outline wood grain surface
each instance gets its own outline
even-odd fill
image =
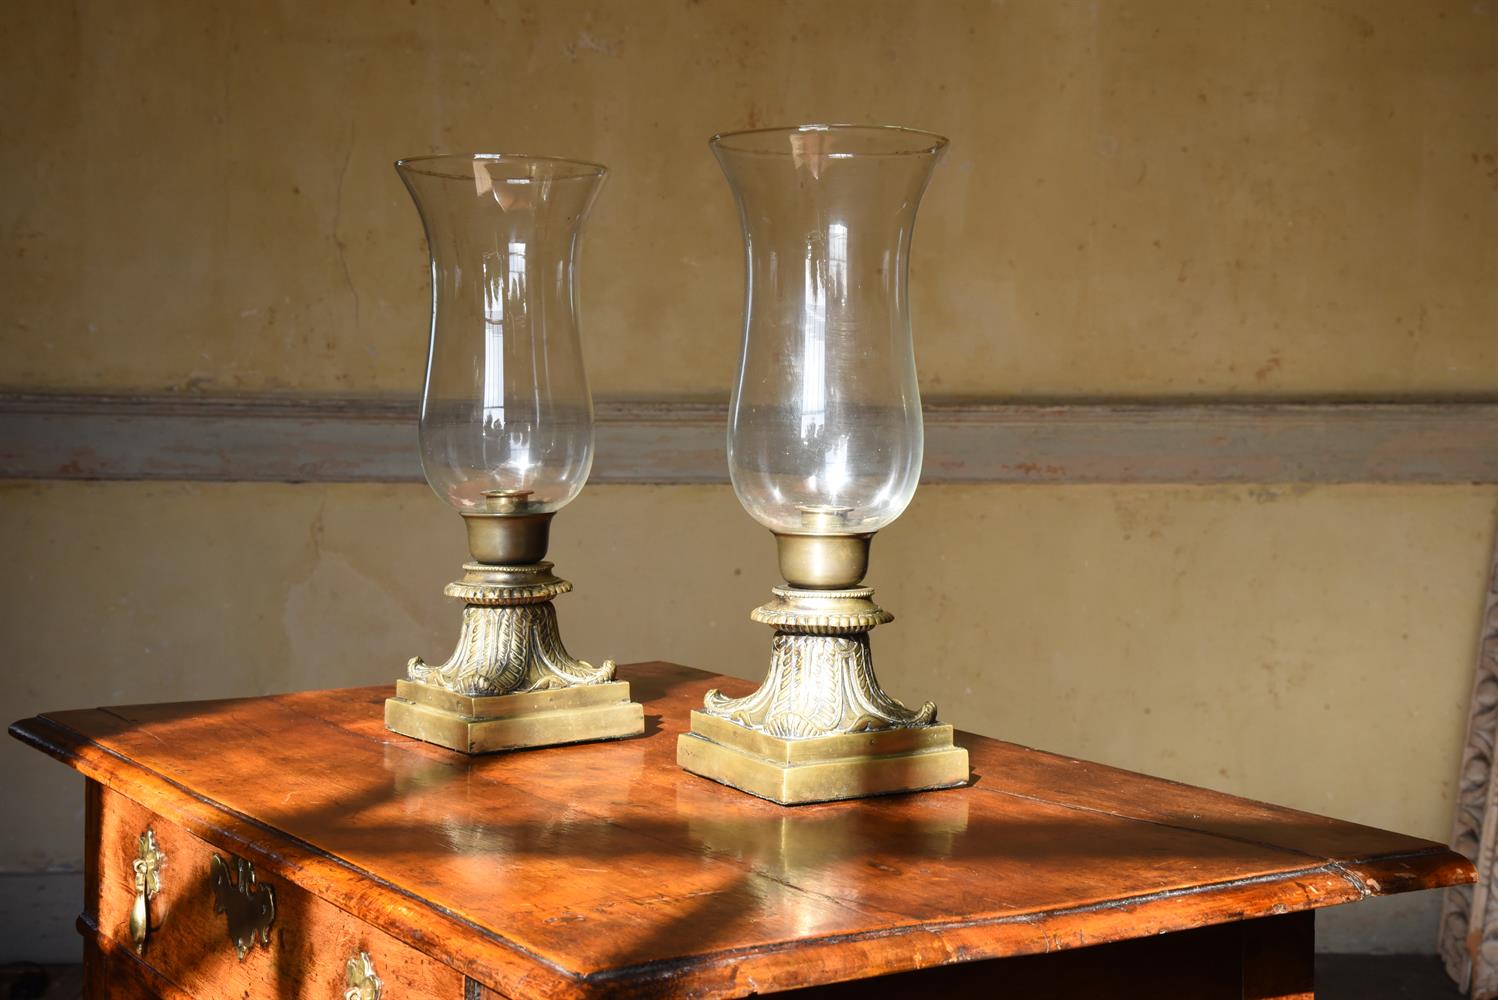
[[[97,834],[98,881],[86,909],[95,916],[97,934],[111,939],[107,947],[129,948],[128,915],[134,896],[132,867],[139,833],[150,826],[166,859],[159,893],[149,904],[151,927],[141,961],[191,996],[339,997],[346,988],[346,962],[364,952],[370,954],[390,996],[460,998],[464,987],[462,974],[366,925],[357,918],[279,878],[276,873],[256,868],[257,883],[272,888],[276,911],[269,944],[255,943],[241,961],[228,934],[228,917],[216,909],[210,873],[211,858],[216,854],[233,865],[233,853],[216,849],[117,792],[105,791],[101,796]]]
[[[966,789],[786,809],[684,773],[674,765],[675,738],[710,686],[745,694],[752,684],[673,665],[645,664],[620,669],[646,707],[646,735],[632,740],[472,758],[390,734],[380,720],[390,686],[235,700],[52,713],[14,725],[12,733],[163,817],[507,996],[736,996],[1001,957],[1036,954],[1307,910],[1383,894],[1470,882],[1473,866],[1443,845],[967,735],[974,780]]]

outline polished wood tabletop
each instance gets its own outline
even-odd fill
[[[472,758],[392,734],[381,722],[388,686],[229,700],[55,712],[16,724],[12,733],[160,814],[511,996],[680,993],[740,995],[971,961],[1056,951],[1358,901],[1365,897],[1472,881],[1473,866],[1440,844],[965,734],[973,775],[965,789],[788,808],[777,806],[684,772],[675,763],[676,738],[709,687],[747,694],[751,683],[657,662],[620,668],[646,712],[646,733],[632,739]]]

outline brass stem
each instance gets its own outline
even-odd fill
[[[785,580],[792,588],[808,590],[842,590],[856,587],[866,574],[873,534],[823,534],[775,533],[777,544],[780,572]]]
[[[553,512],[537,512],[486,510],[461,513],[465,523],[470,553],[476,562],[492,565],[533,565],[543,562],[549,545],[549,532]]]

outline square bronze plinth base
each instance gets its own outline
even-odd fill
[[[629,683],[620,681],[544,691],[494,696],[465,696],[419,682],[397,680],[396,696],[386,701],[385,727],[397,733],[470,754],[628,737],[643,733],[643,706],[629,700]]]
[[[801,804],[966,785],[969,778],[967,750],[953,746],[951,725],[940,725],[794,740],[772,737],[700,711],[691,712],[691,730],[678,738],[677,763],[688,771],[783,805]]]

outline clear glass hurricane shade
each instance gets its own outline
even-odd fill
[[[574,498],[587,479],[593,456],[593,409],[580,346],[574,276],[580,231],[607,172],[603,166],[554,158],[480,154],[407,158],[395,164],[422,217],[431,257],[432,307],[429,351],[420,418],[420,449],[425,476],[436,493],[460,511],[494,509],[494,496],[508,497],[508,509],[555,511]]]
[[[815,125],[717,135],[710,143],[737,199],[746,247],[747,286],[743,349],[731,406],[728,448],[730,475],[740,501],[752,516],[776,533],[843,534],[873,532],[893,521],[906,508],[917,486],[922,462],[923,431],[907,296],[910,245],[917,207],[947,140],[934,134],[893,127]]]

